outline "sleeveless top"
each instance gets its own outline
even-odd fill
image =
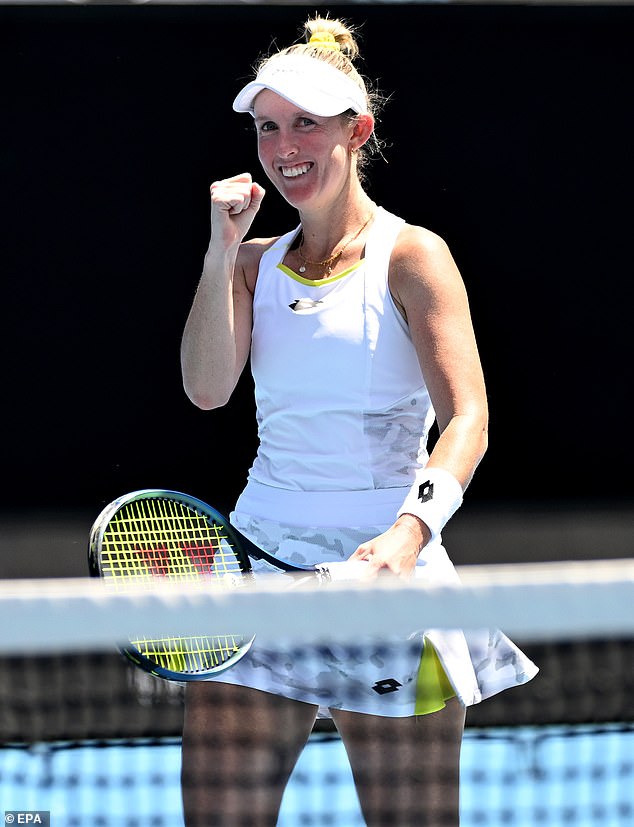
[[[342,273],[320,281],[306,280],[281,263],[299,228],[280,237],[262,256],[254,294],[251,366],[255,384],[259,446],[248,482],[292,492],[359,492],[354,501],[363,502],[363,493],[393,488],[394,515],[412,481],[417,468],[427,463],[427,437],[435,415],[409,331],[389,292],[388,279],[389,258],[403,221],[380,207],[367,237],[365,259]],[[319,502],[335,501],[332,497],[320,497]],[[370,493],[365,500],[377,502]]]

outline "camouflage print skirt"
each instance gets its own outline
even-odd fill
[[[329,717],[329,709],[341,709],[389,717],[404,717],[434,711],[442,707],[447,698],[455,695],[463,705],[469,706],[506,689],[523,684],[536,675],[538,669],[522,651],[500,631],[496,629],[476,631],[420,629],[415,631],[406,639],[390,639],[379,642],[273,649],[258,645],[257,637],[248,654],[232,668],[212,679],[221,682],[242,685],[319,706],[319,717]],[[231,516],[231,523],[262,548],[295,565],[346,560],[364,542],[377,536],[390,526],[383,524],[351,528],[338,527],[314,528],[282,523],[236,511]],[[456,571],[439,539],[422,551],[414,574],[432,584],[460,582]],[[254,572],[267,568],[255,562]]]

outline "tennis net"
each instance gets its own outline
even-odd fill
[[[276,578],[249,588],[209,592],[169,584],[116,594],[94,579],[0,581],[0,807],[7,823],[36,823],[67,827],[183,827],[180,763],[184,687],[140,671],[121,656],[112,642],[126,639],[131,628],[152,628],[158,634],[195,634],[202,629],[235,628],[256,630],[259,641],[281,643],[299,656],[310,646],[335,647],[354,659],[366,645],[408,633],[416,617],[416,628],[502,628],[539,666],[540,672],[532,681],[469,708],[460,764],[460,827],[535,827],[632,827],[634,816],[634,559],[560,564],[461,567],[461,587],[427,587],[383,578],[369,585],[334,583],[325,588],[281,588]],[[345,751],[331,721],[318,720],[295,768],[282,805],[279,827],[309,825],[364,826]],[[196,825],[275,824],[259,810],[260,768],[241,759],[233,766],[208,765],[204,774],[182,782],[217,790],[219,784],[236,786],[254,802],[249,820],[233,819],[229,797],[224,815],[201,812]],[[403,768],[384,766],[376,793],[385,808],[378,824],[425,825],[416,802],[408,803],[398,790]],[[236,756],[267,754],[267,773],[284,747],[285,730],[278,730]],[[200,742],[218,742],[223,733],[223,708],[215,708]],[[429,824],[439,827],[453,822],[439,811]],[[421,737],[412,739],[411,756],[427,748]],[[359,736],[370,747],[372,728]],[[443,782],[443,767],[433,766],[434,774]],[[262,693],[264,715],[271,697]]]

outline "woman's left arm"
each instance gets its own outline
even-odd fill
[[[425,469],[440,469],[453,477],[464,492],[487,448],[488,410],[485,384],[464,283],[446,243],[438,236],[425,229],[407,225],[400,235],[391,257],[389,283],[394,301],[407,322],[436,414],[439,436]],[[420,550],[431,540],[432,532],[422,518],[403,512],[387,532],[359,547],[353,557],[369,560],[373,569],[386,568],[400,575],[412,574]]]

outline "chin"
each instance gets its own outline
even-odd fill
[[[316,193],[315,188],[311,187],[292,185],[294,186],[283,186],[278,188],[278,190],[285,200],[292,206],[298,208],[307,206],[310,202],[315,200]]]

